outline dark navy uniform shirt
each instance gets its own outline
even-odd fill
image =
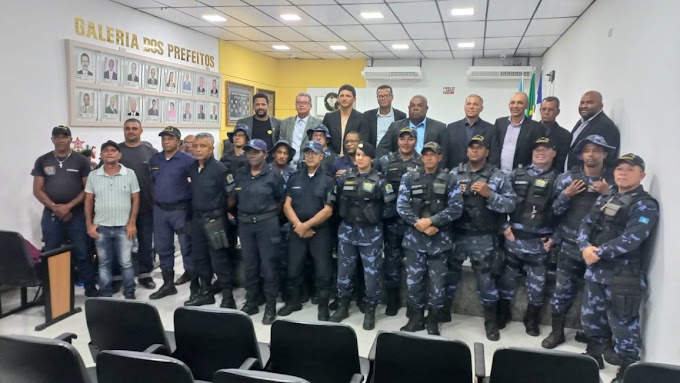
[[[204,162],[204,168],[199,170],[199,161],[197,160],[191,165],[189,173],[191,180],[192,204],[194,210],[200,212],[206,212],[214,210],[226,210],[227,195],[226,191],[227,181],[227,171],[226,166],[211,156]]]
[[[272,171],[268,165],[264,164],[261,172],[255,176],[252,175],[249,165],[244,169],[236,173],[234,180],[234,193],[237,199],[238,209],[239,213],[249,215],[265,213],[277,209],[284,197],[284,181],[281,175],[277,172]]]
[[[331,202],[334,198],[334,193],[335,183],[334,179],[324,172],[319,169],[311,178],[306,170],[295,172],[290,176],[287,187],[286,196],[291,197],[291,204],[296,214],[301,221],[307,221],[313,217],[327,205],[332,207]]]
[[[167,159],[164,152],[154,154],[149,161],[151,177],[154,189],[154,197],[156,203],[169,204],[175,204],[191,200],[191,186],[189,180],[189,174],[192,166],[196,161],[192,156],[181,151],[177,151],[171,158]]]

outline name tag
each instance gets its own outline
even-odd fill
[[[299,186],[295,186],[291,187],[291,189],[301,189],[301,187]]]
[[[79,170],[77,169],[66,169],[67,172],[79,172]]]

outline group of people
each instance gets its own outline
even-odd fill
[[[185,154],[179,129],[169,126],[159,133],[164,150],[159,153],[141,141],[142,125],[137,119],[126,120],[124,143],[108,141],[101,146],[102,165],[90,174],[89,164],[71,155],[69,127],[55,127],[51,136],[56,149],[39,158],[34,168],[34,195],[45,207],[42,224],[47,248],[60,246],[67,238],[74,244],[79,272],[87,295],[111,296],[111,261],[116,255],[122,271],[125,298],[134,299],[135,284],[130,257],[133,237],[139,238],[140,283],[150,289],[151,232],[159,259],[164,284],[149,298],[157,299],[177,293],[174,277],[174,237],[178,236],[185,272],[178,282],[190,282],[191,295],[185,306],[215,304],[216,285],[223,295],[220,307],[236,308],[232,292],[235,246],[239,240],[245,269],[246,301],[241,310],[253,316],[264,305],[263,324],[302,309],[307,260],[311,261],[319,321],[340,322],[348,317],[353,295],[364,314],[363,329],[375,328],[377,304],[385,301],[387,316],[399,314],[402,271],[406,273],[408,323],[400,329],[439,335],[440,323],[451,321],[451,307],[466,259],[470,259],[484,313],[486,338],[496,342],[509,320],[518,275],[525,269],[528,304],[523,320],[528,335],[539,336],[539,319],[545,300],[548,253],[557,248],[556,288],[551,298],[552,331],[541,345],[551,349],[564,342],[565,317],[575,299],[579,278],[586,278],[581,320],[588,343],[586,352],[603,366],[602,355],[612,341],[621,366],[615,381],[620,381],[627,366],[639,360],[640,344],[639,308],[645,281],[645,242],[658,221],[658,203],[640,186],[645,174],[645,162],[635,154],[618,155],[619,130],[603,111],[602,96],[593,90],[584,94],[579,105],[580,119],[570,133],[556,124],[560,100],[547,96],[541,105],[541,123],[526,117],[527,94],[513,93],[509,103],[510,116],[498,118],[493,125],[482,120],[483,98],[470,94],[464,104],[465,118],[447,125],[427,117],[427,98],[419,95],[409,100],[408,115],[392,107],[393,89],[386,85],[376,89],[378,108],[362,113],[352,108],[357,94],[351,85],[343,85],[338,92],[338,110],[326,114],[322,122],[310,114],[312,97],[303,92],[296,96],[296,116],[280,121],[267,114],[269,99],[263,94],[254,95],[255,114],[239,121],[224,143],[224,153],[219,162],[214,156],[215,140],[208,132],[185,138]],[[95,241],[99,263],[99,292],[95,288],[94,268],[85,232]],[[277,311],[276,302],[281,291],[286,304]]]

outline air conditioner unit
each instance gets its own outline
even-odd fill
[[[473,80],[517,80],[523,77],[526,78],[530,78],[534,70],[534,67],[524,66],[470,66],[467,72],[468,79]]]
[[[361,74],[367,80],[413,80],[422,79],[422,68],[418,67],[365,67]]]

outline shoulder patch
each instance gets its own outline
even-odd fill
[[[386,183],[385,187],[385,191],[392,194],[393,190],[392,184],[388,183]]]
[[[641,216],[638,221],[640,223],[645,224],[649,224],[650,221],[649,218],[645,217],[646,216]]]
[[[374,184],[369,182],[363,182],[362,185],[363,190],[370,193],[372,192],[374,188]]]
[[[229,174],[227,174],[226,178],[227,182],[232,183],[234,180],[233,176],[230,172]]]

